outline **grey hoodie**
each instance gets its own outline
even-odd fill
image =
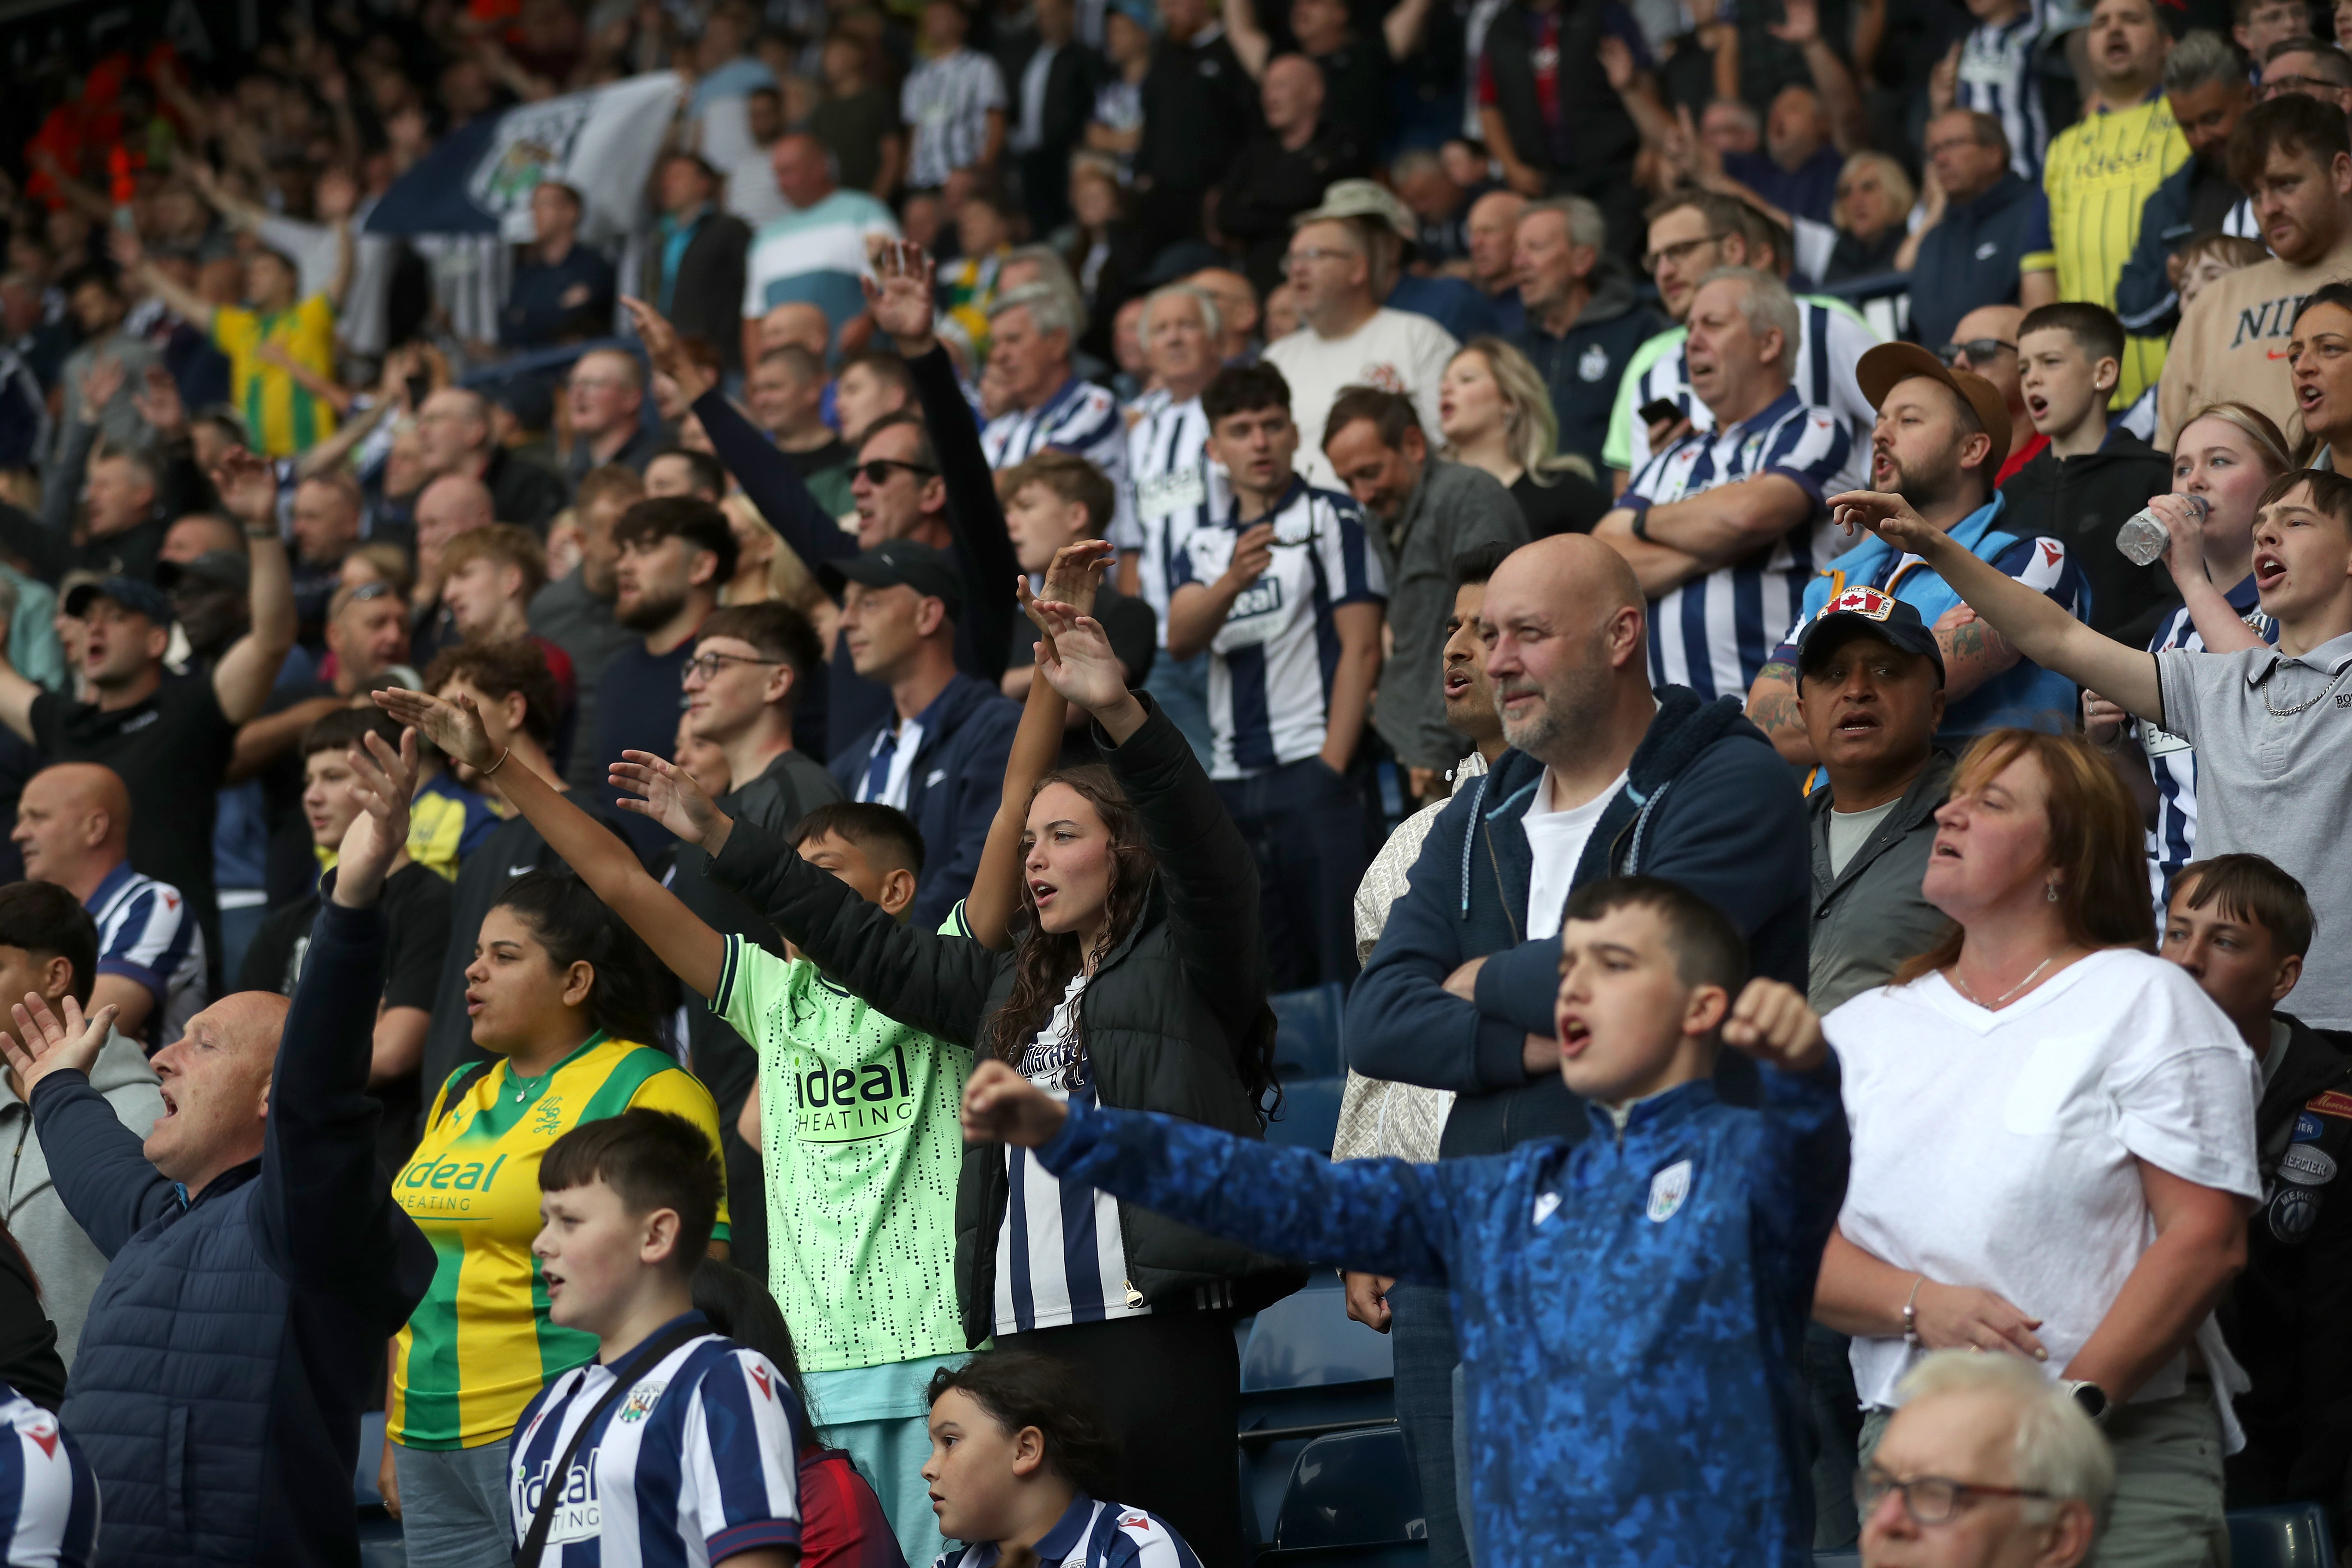
[[[58,1331],[58,1353],[70,1373],[89,1307],[109,1262],[70,1215],[51,1181],[48,1163],[29,1110],[4,1074],[0,1074],[0,1216],[29,1261],[39,1283],[42,1302]],[[106,1100],[126,1129],[143,1139],[163,1110],[159,1082],[138,1044],[116,1031],[100,1052],[90,1073],[91,1087]]]

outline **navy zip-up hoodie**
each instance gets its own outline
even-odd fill
[[[352,1492],[361,1413],[381,1384],[376,1353],[422,1299],[436,1268],[431,1245],[393,1199],[377,1155],[378,1107],[366,1089],[386,930],[381,909],[339,907],[329,893],[282,1029],[260,1157],[216,1176],[194,1201],[143,1158],[142,1144],[79,1072],[58,1071],[36,1086],[31,1109],[60,1197],[110,1264],[89,1308],[62,1418],[86,1453],[101,1488],[100,1554],[110,1568],[174,1568],[188,1562],[355,1568],[360,1560]]]
[[[1441,1156],[1496,1152],[1536,1137],[1582,1138],[1588,1123],[1582,1103],[1550,1072],[1531,1080],[1522,1064],[1525,1036],[1550,1036],[1559,943],[1526,939],[1532,859],[1521,822],[1545,766],[1514,749],[1438,815],[1378,946],[1350,994],[1345,1029],[1350,1065],[1362,1075],[1455,1091]],[[1628,767],[1628,782],[1603,811],[1574,874],[1575,888],[1620,874],[1649,874],[1682,884],[1719,908],[1749,943],[1751,973],[1805,986],[1810,880],[1806,816],[1792,771],[1729,696],[1709,704],[1685,687],[1658,687],[1658,710]],[[1473,1004],[1444,991],[1444,980],[1465,962],[1485,955]],[[1746,1058],[1726,1054],[1724,1086],[1732,1099],[1746,1099]]]
[[[1800,1349],[1822,1251],[1844,1190],[1849,1145],[1833,1060],[1804,1075],[1761,1067],[1761,1108],[1726,1106],[1706,1081],[1686,1082],[1632,1105],[1621,1130],[1596,1106],[1583,1142],[1541,1141],[1500,1155],[1419,1165],[1394,1159],[1332,1163],[1307,1151],[1268,1146],[1157,1114],[1072,1108],[1063,1131],[1037,1152],[1041,1163],[1131,1203],[1251,1247],[1449,1289],[1462,1360],[1477,1554],[1481,1567],[1678,1568],[1738,1563],[1810,1568],[1811,1497],[1800,1431],[1809,1418],[1799,1374]]]

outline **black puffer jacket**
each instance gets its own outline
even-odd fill
[[[1262,1135],[1261,1121],[1238,1064],[1257,1057],[1272,1029],[1255,862],[1180,731],[1154,708],[1142,728],[1116,748],[1095,731],[1103,755],[1138,811],[1160,869],[1140,918],[1088,983],[1081,1005],[1082,1037],[1103,1105],[1160,1112],[1249,1138]],[[708,871],[715,881],[736,889],[832,978],[908,1025],[984,1053],[990,1023],[1013,988],[1013,959],[972,942],[906,927],[747,822],[739,822]],[[1304,1269],[1121,1203],[1129,1283],[1157,1310],[1223,1307],[1252,1311],[1300,1288]],[[1009,1197],[1004,1151],[1000,1144],[967,1145],[959,1182],[956,1270],[962,1321],[974,1346],[992,1334],[997,1237]]]

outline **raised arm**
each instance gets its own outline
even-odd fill
[[[1899,496],[1857,489],[1830,498],[1838,522],[1870,529],[1899,551],[1918,555],[2023,658],[2103,695],[2138,716],[2163,722],[2161,696],[2155,657],[2099,635],[2045,595],[1979,558],[1925,521]]]
[[[588,888],[625,920],[682,982],[704,997],[716,995],[724,957],[724,939],[690,911],[671,891],[649,876],[627,844],[524,764],[492,748],[470,698],[453,704],[426,693],[394,688],[373,693],[377,705],[404,725],[412,725],[449,755],[497,782],[498,787]]]
[[[155,267],[146,256],[137,236],[131,230],[116,227],[110,229],[110,246],[114,258],[122,270],[137,278],[142,285],[161,299],[173,313],[210,335],[215,318],[215,307]]]
[[[211,477],[226,508],[242,524],[248,544],[249,574],[248,595],[249,627],[219,658],[213,672],[214,691],[224,713],[232,724],[241,724],[259,715],[296,636],[297,623],[288,552],[276,520],[277,482],[271,464],[240,448],[228,456]]]
[[[1773,37],[1800,49],[1830,122],[1837,152],[1844,155],[1867,142],[1867,121],[1853,73],[1820,34],[1818,0],[1783,0],[1784,21],[1766,28]]]
[[[875,265],[880,279],[861,278],[876,325],[891,335],[913,378],[948,498],[948,516],[965,581],[974,589],[967,606],[982,679],[996,683],[1007,666],[1016,618],[1013,602],[999,588],[1021,573],[994,481],[949,356],[933,335],[931,308],[936,265],[920,246],[896,240],[883,247]]]
[[[33,730],[31,715],[33,705],[44,693],[43,688],[16,668],[7,653],[9,621],[0,616],[0,721],[25,741],[37,744]]]
[[[104,1006],[86,1020],[73,997],[63,998],[64,1020],[60,1022],[37,994],[27,994],[13,1003],[14,1034],[0,1034],[0,1049],[23,1087],[59,1196],[72,1218],[110,1259],[145,1225],[181,1201],[173,1184],[144,1159],[142,1137],[124,1127],[110,1103],[91,1087],[88,1077],[114,1025],[114,1009]]]
[[[1254,79],[1262,79],[1272,51],[1272,40],[1265,27],[1257,21],[1254,0],[1226,0],[1222,13],[1228,40],[1244,69]]]

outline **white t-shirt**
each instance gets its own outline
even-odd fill
[[[2145,1161],[2189,1183],[2260,1199],[2256,1142],[2257,1066],[2232,1025],[2182,970],[2143,952],[2110,949],[2086,957],[1996,1014],[1969,1003],[1939,974],[1862,994],[1829,1014],[1823,1028],[1840,1058],[1853,1158],[1839,1227],[1857,1246],[1906,1273],[1991,1290],[2043,1323],[2036,1332],[2050,1354],[2042,1370],[2054,1380],[2092,1335],[2155,1234],[2136,1161]],[[1899,1335],[1853,1340],[1851,1359],[1862,1404],[1890,1408],[1912,1355]],[[2137,1394],[2139,1401],[2176,1395],[2185,1388],[2185,1357],[2177,1356]],[[2198,1339],[2210,1362],[2227,1359],[2210,1320]]]
[[[1381,307],[1349,338],[1325,340],[1307,327],[1267,344],[1263,358],[1281,372],[1291,391],[1290,411],[1301,435],[1297,467],[1313,486],[1332,489],[1345,489],[1323,451],[1324,418],[1344,387],[1361,384],[1405,394],[1412,400],[1433,448],[1439,443],[1437,405],[1443,371],[1460,345],[1451,334],[1428,318]]]
[[[1575,874],[1596,823],[1628,781],[1629,773],[1622,773],[1590,801],[1568,810],[1552,809],[1552,774],[1548,767],[1522,820],[1532,860],[1526,930],[1531,941],[1559,936],[1565,901],[1572,889]]]

